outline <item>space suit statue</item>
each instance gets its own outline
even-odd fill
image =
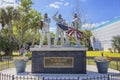
[[[56,35],[54,41],[54,46],[57,46],[58,40],[59,36],[60,38],[62,47],[64,44],[64,30],[60,28],[57,24],[62,24],[62,26],[65,22],[65,21],[62,17],[60,13],[58,16],[59,17],[56,17],[58,13],[58,12],[52,17],[53,19],[56,23],[56,29],[57,27],[56,31]]]
[[[76,47],[80,47],[81,46],[80,41],[77,35],[77,32],[78,28],[81,28],[82,24],[80,19],[75,12],[74,17],[72,21],[72,26],[71,26],[74,30],[74,34],[73,34],[76,41]]]
[[[50,32],[49,31],[50,22],[50,18],[49,18],[47,13],[45,13],[44,16],[44,18],[42,22],[43,22],[43,23],[42,31],[40,41],[40,46],[38,47],[42,47],[43,46],[43,42],[45,38],[46,35],[47,37],[47,41],[48,47],[51,47]]]

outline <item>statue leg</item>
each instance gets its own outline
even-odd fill
[[[65,44],[67,47],[70,43],[70,40],[69,36],[65,31],[65,37],[66,41]]]
[[[42,32],[41,35],[40,42],[40,46],[38,47],[42,47],[43,45],[44,38],[45,36],[45,32]]]
[[[48,47],[51,47],[51,43],[50,34],[51,33],[47,32],[47,37]]]
[[[57,46],[59,33],[61,33],[58,31],[60,30],[56,31],[56,35],[54,41],[54,46]]]
[[[76,47],[80,47],[80,41],[78,40],[76,31],[75,30],[74,37],[76,41]]]
[[[61,44],[63,47],[64,43],[64,32],[62,30],[60,34],[61,40]]]

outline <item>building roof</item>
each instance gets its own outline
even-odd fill
[[[101,27],[105,27],[106,26],[114,23],[120,21],[120,17],[116,18],[115,18],[105,23],[93,28],[90,30],[95,30],[101,28]]]

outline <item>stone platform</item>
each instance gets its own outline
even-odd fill
[[[55,48],[33,48],[29,49],[32,51],[32,73],[51,73],[62,74],[60,73],[65,74],[86,74],[86,52],[87,48],[82,48],[66,47],[59,47]]]

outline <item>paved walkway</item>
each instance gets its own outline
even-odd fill
[[[16,74],[16,69],[15,68],[11,68],[0,71],[0,72],[9,74],[18,75],[53,75],[51,74],[32,74],[31,71],[31,65],[27,65],[26,69],[27,70],[23,73]],[[81,74],[82,75],[86,75],[84,76],[88,75],[86,76],[91,75],[95,75],[93,74],[97,75],[101,75],[97,72],[97,70],[96,66],[92,65],[87,65],[87,74]],[[109,74],[115,73],[119,73],[119,71],[112,69],[109,68],[108,71]],[[55,74],[58,75],[60,74]],[[61,73],[60,75],[62,75]],[[77,75],[76,73],[75,75]],[[63,75],[64,75],[64,74],[63,73]],[[67,74],[66,73],[66,75],[67,75]],[[79,75],[80,75],[80,74],[79,74]]]

